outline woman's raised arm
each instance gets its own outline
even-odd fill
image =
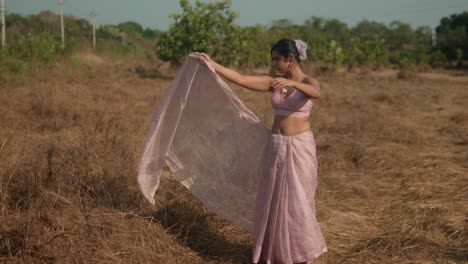
[[[270,85],[274,78],[265,75],[261,76],[257,76],[243,75],[234,70],[230,69],[219,64],[211,59],[208,54],[202,53],[197,53],[201,56],[210,64],[217,73],[228,80],[248,89],[258,91],[270,91]]]

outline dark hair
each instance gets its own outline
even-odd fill
[[[292,40],[287,38],[284,38],[279,40],[272,46],[270,54],[274,51],[278,52],[281,55],[286,58],[291,54],[293,54],[293,55],[297,61],[298,62],[300,62],[299,52],[296,46],[295,41]]]

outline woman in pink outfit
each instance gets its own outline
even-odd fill
[[[253,253],[253,263],[257,263],[262,259],[267,263],[309,263],[327,250],[320,228],[315,217],[315,206],[314,199],[317,183],[317,170],[316,147],[313,134],[308,120],[313,101],[320,97],[320,86],[316,79],[305,74],[300,67],[300,61],[306,59],[306,52],[307,44],[300,40],[281,39],[271,49],[272,62],[281,77],[263,76],[250,76],[242,75],[213,61],[207,54],[200,53],[219,75],[234,83],[251,90],[272,93],[272,106],[275,110],[275,116],[270,139],[265,150],[257,195],[252,247]]]

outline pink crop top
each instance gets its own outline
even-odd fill
[[[274,89],[271,101],[272,105],[276,112],[276,115],[298,117],[309,117],[311,109],[313,105],[313,101],[298,90],[294,88],[293,92],[285,98],[281,97],[280,89]]]

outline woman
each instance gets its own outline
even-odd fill
[[[200,53],[219,75],[243,87],[256,91],[272,91],[272,105],[276,112],[270,140],[267,146],[263,160],[263,167],[258,189],[255,216],[253,248],[253,263],[258,263],[261,258],[268,263],[308,263],[327,250],[318,224],[315,217],[315,210],[314,197],[317,184],[317,162],[315,152],[315,143],[308,119],[313,103],[312,99],[318,99],[320,95],[320,87],[317,80],[307,75],[302,71],[299,63],[306,58],[306,52],[307,44],[300,40],[281,39],[272,47],[271,52],[272,61],[276,69],[283,77],[276,78],[269,76],[248,76],[242,75],[213,61],[207,54]]]

